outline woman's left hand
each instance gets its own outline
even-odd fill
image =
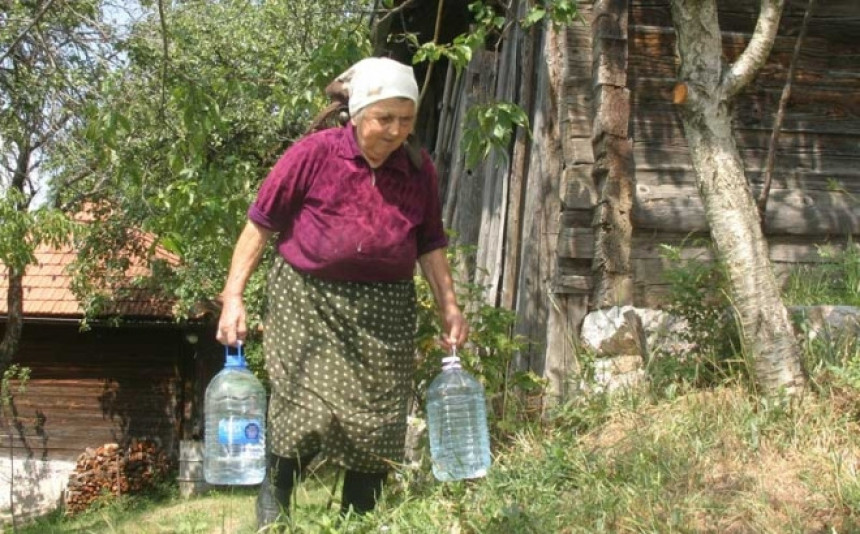
[[[451,271],[444,248],[439,248],[420,256],[418,260],[431,288],[438,308],[443,330],[440,343],[445,350],[450,351],[452,347],[464,345],[468,337],[469,329],[468,325],[457,302]]]
[[[442,318],[443,333],[440,342],[443,347],[446,351],[450,351],[454,346],[461,347],[464,345],[468,337],[469,327],[459,307],[455,305],[449,307],[442,313],[441,320]]]

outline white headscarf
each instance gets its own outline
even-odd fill
[[[337,78],[346,86],[349,97],[349,110],[351,117],[368,105],[381,100],[400,97],[409,99],[418,104],[419,92],[417,83],[412,68],[389,58],[381,58],[374,57],[360,60]]]

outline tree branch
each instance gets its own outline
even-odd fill
[[[809,0],[795,45],[786,78],[786,82],[782,91],[769,144],[767,158],[764,172],[763,185],[757,204],[762,226],[764,229],[766,207],[772,182],[772,178],[778,141],[787,103],[790,98],[794,74],[804,39],[807,32],[810,19],[815,6],[816,0]]]
[[[435,62],[429,61],[428,65],[416,108],[420,106],[420,104],[424,99],[427,90],[430,84],[431,79]],[[444,0],[439,0],[433,39],[433,44],[438,44],[439,37],[441,32],[441,24],[444,4],[445,4]]]
[[[166,17],[163,0],[158,0],[158,9],[160,22],[162,33],[162,48],[163,56],[161,72],[161,104],[160,111],[162,118],[164,117],[166,102],[166,71],[169,59],[169,48]]]
[[[772,48],[777,32],[781,15],[785,0],[761,0],[761,6],[759,15],[753,35],[745,50],[726,73],[721,85],[726,99],[730,99],[742,90],[753,78],[757,72],[764,64]]]
[[[418,0],[406,0],[405,2],[387,11],[385,15],[378,20],[374,20],[377,13],[376,6],[371,14],[371,43],[374,49],[374,54],[382,45],[381,40],[388,34],[388,30],[394,17],[412,6]]]
[[[31,22],[14,40],[0,58],[0,65],[5,60],[14,49],[38,23],[48,10],[55,0],[47,0]]]

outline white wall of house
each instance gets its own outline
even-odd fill
[[[0,458],[0,524],[11,524],[13,511],[16,517],[21,519],[41,515],[59,507],[62,503],[64,491],[70,474],[75,468],[75,461],[44,461],[28,459],[20,459]]]

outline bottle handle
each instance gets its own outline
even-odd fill
[[[229,345],[225,345],[225,355],[228,356],[240,357],[244,357],[243,346],[242,341],[238,339],[236,347],[233,347]],[[231,353],[231,349],[235,349],[235,353]]]
[[[235,348],[229,345],[225,345],[225,366],[230,367],[245,367],[246,365],[245,358],[241,341],[240,340]]]

